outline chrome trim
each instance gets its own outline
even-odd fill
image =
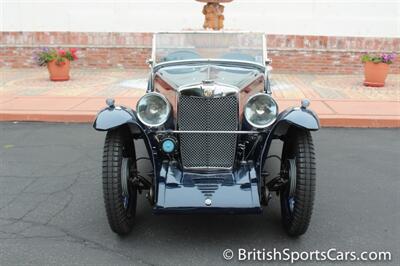
[[[219,82],[213,80],[212,84],[208,83],[204,81],[200,82],[191,83],[179,86],[173,86],[173,81],[172,81],[168,78],[157,73],[156,73],[160,78],[171,86],[175,91],[180,92],[184,90],[190,89],[193,88],[198,88],[202,86],[205,87],[209,87],[214,86],[215,89],[223,88],[227,88],[223,90],[227,90],[230,89],[232,93],[237,93],[242,91],[242,90],[261,77],[265,77],[264,73],[260,73],[254,76],[254,78],[250,80],[246,83],[240,87],[239,87],[225,83]]]
[[[261,64],[259,63],[254,63],[257,65],[263,67],[265,66],[265,58],[266,58],[264,53],[266,52],[266,35],[264,32],[252,31],[227,31],[223,30],[217,31],[206,31],[200,30],[202,31],[196,30],[192,31],[188,30],[184,30],[182,31],[159,31],[154,33],[153,36],[152,49],[152,53],[151,51],[153,62],[157,65],[162,64],[162,62],[157,62],[155,61],[156,57],[156,41],[157,35],[164,34],[216,34],[214,35],[221,34],[219,35],[228,34],[258,34],[262,35],[263,39],[263,57],[264,57]],[[169,61],[172,62],[187,61],[185,60],[181,60],[177,61]],[[249,61],[239,61],[238,59],[238,62],[248,62],[249,64]],[[235,62],[235,60],[223,60],[226,61],[231,61]]]
[[[174,116],[175,122],[175,128],[179,127],[178,126],[178,116],[179,100],[181,95],[196,97],[206,97],[203,95],[196,96],[195,92],[197,91],[203,94],[203,86],[207,86],[214,90],[218,87],[218,96],[213,92],[212,98],[223,97],[232,95],[236,95],[238,99],[238,108],[239,108],[238,112],[239,118],[238,116],[239,126],[241,122],[240,105],[240,99],[238,94],[239,90],[237,87],[231,85],[218,83],[219,82],[213,82],[213,84],[204,84],[204,82],[200,83],[195,83],[181,86],[174,90],[176,93],[175,101],[172,105],[173,109],[177,111],[174,112],[175,118]],[[187,95],[191,93],[195,93],[192,95]]]
[[[207,133],[216,134],[261,134],[266,132],[254,131],[203,131],[179,130],[159,130],[161,131],[156,131],[153,133],[162,134],[166,134],[170,133],[174,134],[191,133],[198,133],[205,134],[203,133],[209,134]]]
[[[168,119],[170,115],[171,111],[171,105],[170,103],[165,96],[160,93],[156,92],[148,92],[140,98],[137,102],[136,106],[137,116],[140,121],[140,122],[149,127],[158,127],[164,124]],[[167,109],[168,113],[167,118],[163,122],[156,124],[151,124],[144,122],[142,118],[140,116],[138,110],[138,106],[141,100],[151,95],[156,95],[160,97],[167,105]]]
[[[234,164],[234,158],[236,158],[236,151],[239,126],[238,100],[237,93],[223,97],[211,97],[182,95],[182,90],[178,95],[179,102],[178,107],[178,121],[183,122],[177,130],[169,131],[182,136],[185,140],[184,142],[181,138],[180,147],[183,169],[207,169],[222,168],[231,169]],[[186,112],[180,112],[181,108],[186,111],[193,112],[192,103],[196,110],[202,112],[201,109],[213,119],[209,121],[211,126],[205,130],[206,125],[203,127],[197,127],[190,123],[185,117]],[[195,145],[199,145],[202,141],[195,136],[203,136],[216,145],[223,145],[220,147],[228,153],[221,153],[213,146],[207,146],[205,157],[199,156],[204,150],[194,157],[198,159],[191,158],[191,154],[186,152],[188,147]],[[228,108],[227,103],[231,108],[234,101],[237,115],[233,116],[234,110],[229,108],[232,112],[227,111],[226,115],[229,120],[219,119],[224,116],[214,112],[207,107],[208,103],[212,106],[219,102]],[[201,158],[213,158],[215,155],[218,163],[214,163],[214,160],[205,160]],[[198,117],[196,121],[201,124],[204,123],[205,120]],[[181,100],[184,100],[185,105],[183,107]],[[232,162],[228,162],[228,158],[232,158]],[[232,141],[232,145],[227,144]],[[225,89],[224,85],[221,90]],[[190,142],[186,141],[191,138]]]
[[[263,34],[263,64],[267,65],[266,64],[267,56],[267,39],[265,34]]]
[[[156,37],[153,33],[152,40],[152,45],[153,49],[152,47],[151,58],[152,61],[151,66],[151,70],[153,70],[154,62],[155,64],[156,54],[156,49],[155,51],[156,43]]]
[[[233,166],[229,167],[205,167],[201,166],[203,167],[182,167],[186,170],[190,170],[198,172],[207,172],[211,170],[219,172],[231,171],[233,168]]]
[[[279,113],[279,107],[277,103],[273,98],[271,95],[264,93],[257,93],[248,98],[247,102],[244,104],[243,109],[243,115],[247,122],[252,126],[256,128],[257,128],[261,129],[266,128],[273,124],[276,120]],[[249,121],[245,114],[246,114],[245,109],[250,100],[254,98],[254,97],[261,96],[259,95],[264,95],[272,99],[273,102],[275,103],[277,110],[275,118],[268,123],[268,124],[261,126],[255,124]]]
[[[180,95],[191,96],[203,97],[208,98],[225,97],[223,96],[235,95],[238,93],[239,89],[236,87],[228,84],[224,84],[217,82],[208,83],[203,81],[204,82],[185,85],[184,85],[178,88],[177,89]],[[208,91],[212,94],[206,95],[206,91]]]
[[[256,68],[260,70],[261,72],[265,72],[265,66],[262,64],[255,62],[245,61],[239,60],[217,59],[210,58],[206,59],[194,59],[178,60],[162,62],[156,63],[153,69],[154,72],[158,71],[161,68],[168,66],[182,65],[197,64],[201,63],[205,64],[211,64],[209,63],[218,64],[222,64],[239,66],[239,65]]]

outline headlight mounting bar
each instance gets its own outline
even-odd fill
[[[201,131],[183,130],[160,130],[162,131],[157,131],[154,133],[161,134],[166,134],[171,133],[175,134],[194,133],[205,134],[203,133],[210,134],[259,134],[266,133],[268,132],[252,131],[207,131],[199,130]]]

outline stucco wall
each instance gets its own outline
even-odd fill
[[[33,31],[37,32],[50,31],[95,32],[147,32],[189,29],[200,29],[203,21],[201,10],[203,4],[192,0],[79,0],[50,0],[46,1],[38,0],[1,0],[1,31]],[[383,37],[400,37],[400,1],[338,0],[235,0],[231,3],[226,4],[225,13],[226,19],[225,24],[227,29],[259,31],[274,34],[315,35],[330,36],[360,36]]]

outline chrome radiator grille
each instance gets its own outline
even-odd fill
[[[210,131],[234,131],[238,129],[238,101],[236,96],[228,96],[213,98],[180,95],[179,99],[178,118],[179,130]],[[229,168],[233,166],[236,148],[237,134],[195,133],[184,133],[180,135],[180,144],[182,163],[185,168]]]

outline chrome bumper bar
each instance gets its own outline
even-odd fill
[[[162,131],[157,131],[154,133],[161,134],[181,134],[188,133],[210,134],[261,134],[266,132],[252,131],[200,131],[182,130],[183,131],[177,130],[160,130]]]

